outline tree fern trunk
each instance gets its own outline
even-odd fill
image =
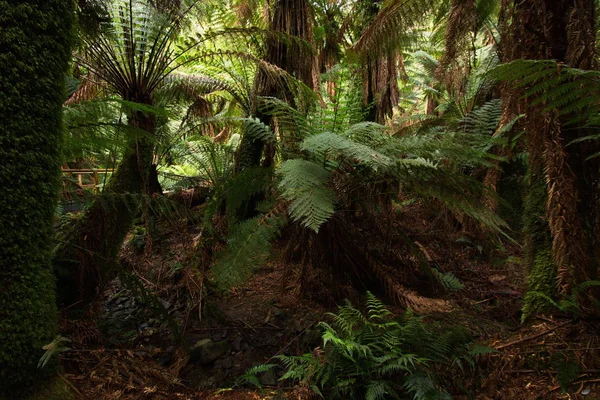
[[[365,120],[385,124],[387,118],[391,117],[393,113],[393,107],[399,102],[398,73],[398,69],[396,63],[398,59],[398,50],[389,50],[381,54],[369,55],[364,58],[361,63],[363,90],[363,101]],[[363,16],[366,22],[365,28],[374,21],[379,11],[378,0],[362,0]]]
[[[65,237],[55,254],[55,264],[59,288],[58,293],[60,301],[65,304],[71,304],[78,301],[88,302],[94,299],[102,283],[114,275],[117,255],[138,211],[141,196],[148,193],[150,172],[152,166],[153,144],[149,136],[143,136],[132,140],[120,164],[101,195],[97,197],[81,219]],[[155,125],[154,117],[137,111],[129,120],[130,124],[150,134],[154,133]]]
[[[562,296],[569,296],[575,287],[582,282],[596,277],[597,266],[593,249],[599,244],[594,238],[598,216],[588,217],[597,208],[591,205],[598,201],[598,164],[585,163],[585,154],[592,154],[584,145],[565,146],[572,140],[587,134],[583,129],[562,130],[561,118],[544,110],[542,106],[533,106],[519,98],[520,94],[506,87],[503,95],[504,105],[513,115],[525,111],[527,115],[524,125],[527,135],[527,146],[530,158],[531,179],[527,203],[531,202],[531,196],[539,196],[537,187],[545,187],[546,207],[544,214],[539,216],[547,222],[546,233],[552,240],[537,240],[540,234],[529,231],[525,222],[528,247],[528,263],[530,271],[535,271],[540,263],[537,255],[551,254],[558,282],[557,291]],[[502,61],[507,62],[518,59],[554,59],[573,67],[587,69],[594,67],[595,31],[594,0],[536,0],[525,3],[513,0],[503,0],[501,13],[502,49]],[[535,282],[541,277],[532,273],[529,278],[530,290],[536,288],[549,296],[554,295],[554,288]],[[526,301],[525,308],[536,309],[535,305]],[[534,217],[526,214],[526,219]],[[583,221],[590,221],[586,226]],[[528,296],[528,301],[534,297]]]
[[[316,68],[318,67],[315,56],[302,45],[295,43],[288,43],[276,38],[267,38],[265,61],[282,69],[311,88],[316,87]],[[283,33],[303,40],[308,43],[314,43],[313,24],[313,15],[310,3],[306,0],[278,0],[275,5],[272,19],[270,23],[270,30]],[[265,166],[269,168],[273,164],[274,151],[265,151],[265,143],[247,135],[243,135],[236,159],[236,172],[240,173],[248,168],[260,166],[264,154],[265,157]],[[275,97],[285,101],[292,106],[296,106],[293,92],[283,79],[277,79],[259,70],[255,79],[255,92],[262,97]],[[242,206],[240,217],[244,219],[252,216],[256,203],[261,198],[259,194]],[[272,116],[260,111],[259,104],[255,104],[254,115],[266,125],[272,125],[273,121]]]
[[[54,338],[56,326],[55,288],[50,259],[53,220],[60,184],[61,105],[65,98],[64,81],[70,59],[71,31],[73,8],[72,2],[67,0],[45,0],[11,1],[0,0],[0,145],[0,182],[4,192],[0,197],[0,357],[0,399],[17,399],[43,381],[42,375],[52,371],[51,366],[44,371],[37,369],[37,363],[43,352],[42,347]]]

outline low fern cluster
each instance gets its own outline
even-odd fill
[[[342,398],[375,400],[380,399],[451,399],[450,395],[441,385],[432,372],[438,364],[448,364],[462,369],[467,366],[474,367],[475,356],[492,351],[486,347],[472,344],[469,333],[458,330],[441,330],[435,326],[424,323],[421,319],[409,311],[398,320],[374,295],[368,293],[364,313],[348,303],[340,307],[338,313],[330,313],[333,323],[322,322],[318,325],[322,328],[322,347],[302,356],[279,356],[286,371],[280,380],[290,380],[298,382],[324,398],[333,399]],[[257,374],[262,373],[273,365],[255,367],[242,377],[244,382],[258,384]]]

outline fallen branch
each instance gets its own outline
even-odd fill
[[[499,350],[532,340],[533,340],[546,335],[553,332],[554,331],[567,325],[573,323],[573,321],[569,320],[554,327],[540,333],[523,338],[500,346],[496,347],[496,350]]]

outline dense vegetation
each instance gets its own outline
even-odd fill
[[[600,238],[599,92],[597,3],[592,0],[313,0],[164,1],[158,0],[0,1],[0,180],[3,184],[0,249],[0,398],[14,399],[32,394],[52,376],[65,342],[79,337],[81,347],[92,340],[110,347],[115,338],[100,329],[105,320],[100,310],[123,289],[162,321],[179,358],[168,372],[177,379],[190,358],[209,357],[207,345],[221,346],[221,339],[188,340],[185,331],[206,329],[204,313],[217,315],[218,303],[237,296],[266,265],[280,265],[282,293],[291,283],[297,300],[318,298],[322,308],[350,300],[317,324],[322,341],[304,346],[305,355],[277,354],[239,377],[236,385],[262,385],[276,369],[301,397],[446,399],[458,393],[476,394],[481,382],[463,383],[447,372],[458,366],[465,375],[495,349],[474,342],[469,329],[414,315],[419,298],[454,299],[465,286],[467,262],[506,266],[516,259],[526,280],[518,319],[524,323],[542,315],[586,322],[598,317]],[[430,248],[439,250],[456,237],[475,251],[472,255],[449,254],[464,271],[447,269],[432,258]],[[578,376],[566,355],[556,376],[564,392]],[[177,231],[178,238],[183,254],[163,256],[162,249]],[[416,227],[433,235],[429,244],[417,238]],[[407,311],[397,318],[384,303]],[[153,263],[159,258],[170,265],[166,272]],[[57,337],[57,305],[61,323]]]

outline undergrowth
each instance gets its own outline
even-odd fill
[[[444,384],[455,386],[461,385],[436,375],[435,371],[443,366],[464,372],[475,368],[477,356],[491,352],[493,349],[473,343],[470,334],[463,329],[441,329],[436,325],[426,323],[410,311],[398,318],[380,301],[368,292],[364,312],[347,303],[339,308],[338,313],[328,313],[333,322],[319,322],[322,333],[322,345],[311,352],[300,356],[277,356],[286,371],[280,379],[297,383],[326,399],[408,399],[427,400],[452,398]],[[251,368],[239,381],[260,386],[259,375],[278,365],[268,364]]]

